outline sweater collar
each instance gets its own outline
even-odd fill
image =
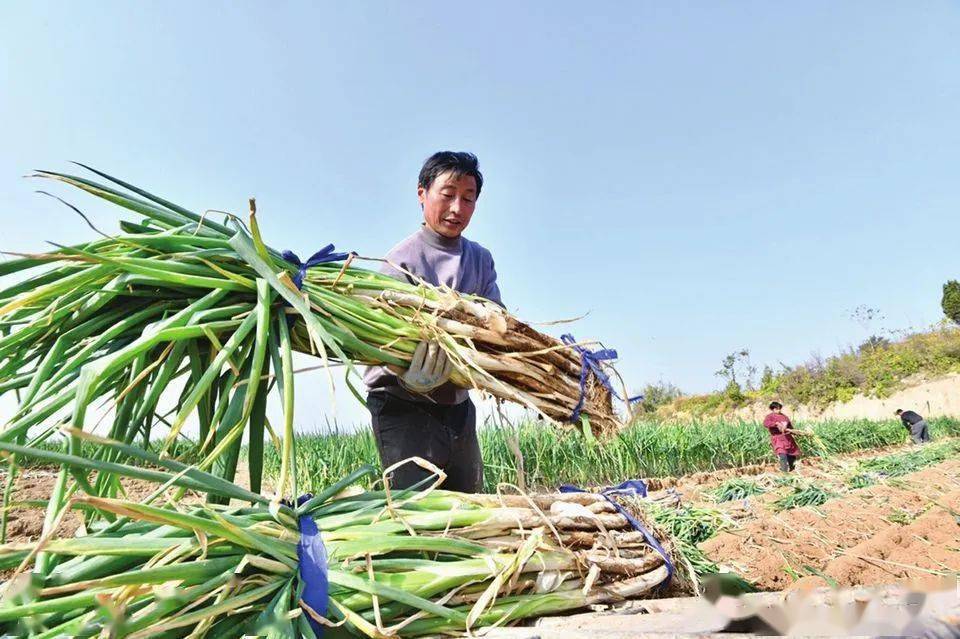
[[[422,223],[420,231],[420,235],[424,243],[435,248],[446,251],[459,251],[462,246],[462,236],[451,238],[441,235],[433,230],[426,223]]]

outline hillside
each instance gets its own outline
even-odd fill
[[[770,400],[779,400],[795,415],[804,419],[889,419],[896,408],[911,407],[930,415],[960,415],[960,328],[944,325],[933,330],[912,334],[895,341],[874,337],[858,347],[826,358],[815,357],[806,363],[775,372],[767,367],[757,385],[731,383],[722,391],[707,394],[683,396],[651,408],[662,419],[682,419],[725,416],[751,419],[763,414]]]
[[[786,408],[795,420],[806,421],[825,421],[858,419],[881,420],[893,418],[896,409],[912,409],[926,416],[960,416],[960,374],[952,373],[942,377],[928,380],[922,377],[905,380],[904,386],[887,397],[881,398],[858,394],[848,401],[832,403],[824,407],[787,404]],[[736,416],[746,420],[758,420],[768,413],[768,402],[758,401],[735,411]]]

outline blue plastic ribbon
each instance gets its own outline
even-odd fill
[[[607,388],[614,397],[629,404],[642,400],[644,395],[639,395],[622,399],[613,387],[608,375],[602,369],[601,361],[617,359],[619,353],[614,349],[602,349],[594,351],[578,345],[572,334],[565,334],[560,337],[563,343],[574,348],[581,355],[580,392],[578,402],[570,418],[572,422],[578,422],[586,397],[586,383],[588,371],[592,371],[600,383]]]
[[[289,262],[298,268],[298,272],[292,279],[298,290],[302,288],[303,281],[305,277],[307,269],[320,264],[332,262],[342,261],[348,258],[351,253],[334,253],[334,244],[329,244],[315,253],[305,262],[301,262],[300,258],[294,253],[288,250],[282,252],[282,257]]]
[[[299,515],[298,526],[300,533],[300,539],[297,546],[299,577],[303,585],[301,599],[320,616],[327,616],[329,584],[327,573],[328,565],[327,553],[321,537],[321,533],[313,517],[309,515]],[[304,611],[311,627],[318,638],[323,636],[323,626]],[[297,498],[297,506],[301,506],[313,497],[310,493]]]
[[[636,479],[626,481],[616,486],[603,489],[600,493],[628,522],[633,528],[644,536],[646,542],[662,556],[667,570],[667,575],[659,588],[666,588],[670,583],[675,572],[675,568],[669,556],[663,547],[653,534],[638,520],[615,500],[612,496],[619,495],[626,495],[647,497],[647,487],[642,480]],[[583,493],[590,492],[573,485],[565,484],[559,487],[560,493]]]

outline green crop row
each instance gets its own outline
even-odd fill
[[[521,424],[515,429],[481,428],[479,436],[485,467],[485,491],[492,492],[502,482],[549,489],[565,483],[592,486],[614,484],[630,478],[679,475],[775,461],[766,430],[756,423],[737,421],[706,421],[681,424],[637,421],[616,437],[605,441],[586,439],[579,433],[564,434],[541,423],[533,422]],[[303,434],[296,437],[296,463],[300,477],[309,483],[305,487],[316,492],[364,463],[378,464],[378,456],[371,432],[365,429],[356,433]],[[909,439],[899,420],[882,421],[824,421],[811,427],[817,436],[800,441],[805,455],[832,455],[904,443]],[[960,419],[941,418],[930,420],[933,438],[960,434]],[[271,448],[266,448],[265,471],[274,475],[279,472],[279,458]],[[522,465],[512,449],[511,438],[522,454]]]

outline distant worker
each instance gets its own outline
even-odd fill
[[[763,424],[770,433],[772,447],[779,458],[779,464],[781,472],[792,472],[795,467],[795,463],[801,452],[799,447],[793,436],[793,426],[789,418],[782,413],[782,404],[775,401],[769,404],[770,413],[765,418]]]
[[[904,426],[909,433],[913,443],[917,444],[929,442],[930,440],[928,425],[925,419],[917,413],[911,410],[904,411],[898,408],[895,415],[899,416]]]

